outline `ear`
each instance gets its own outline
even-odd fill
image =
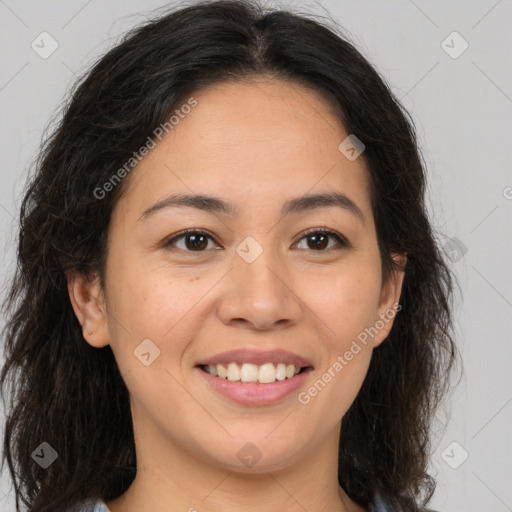
[[[78,320],[82,327],[84,339],[93,347],[101,348],[109,344],[108,326],[106,305],[100,284],[98,275],[91,276],[79,273],[72,273],[67,275],[68,291],[73,309]]]
[[[373,346],[375,347],[381,344],[387,337],[392,328],[399,303],[405,272],[405,268],[407,260],[406,254],[391,254],[395,265],[387,280],[382,287],[378,310],[378,316],[375,327],[379,330],[373,339]]]

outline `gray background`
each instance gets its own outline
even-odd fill
[[[488,512],[512,511],[511,426],[512,412],[511,345],[512,271],[510,219],[512,208],[511,143],[512,127],[511,0],[451,1],[402,0],[398,1],[325,1],[317,2],[279,2],[304,12],[326,15],[326,11],[347,30],[354,43],[380,71],[415,119],[422,150],[429,168],[429,207],[441,243],[447,247],[463,293],[456,309],[457,340],[463,355],[464,377],[446,406],[447,428],[439,433],[432,458],[432,472],[439,482],[431,507],[441,511]],[[0,86],[2,164],[0,168],[0,242],[2,247],[1,283],[14,269],[16,219],[28,167],[35,157],[45,128],[75,77],[116,42],[125,30],[143,20],[152,9],[165,5],[162,1],[141,0],[87,1],[32,0],[28,1],[0,0],[1,75]],[[56,51],[44,60],[30,45],[45,30],[59,43]],[[5,470],[0,479],[0,510],[14,511],[10,480]],[[456,30],[470,46],[455,59],[444,50],[459,54],[463,41],[451,35]]]

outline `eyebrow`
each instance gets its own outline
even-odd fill
[[[235,205],[224,200],[216,197],[200,194],[196,195],[178,194],[164,198],[148,208],[142,213],[138,220],[139,221],[150,217],[157,212],[170,207],[186,207],[193,208],[212,213],[221,213],[233,217],[237,216],[240,212],[239,208]],[[350,212],[359,218],[364,225],[365,218],[361,210],[354,201],[342,193],[332,192],[327,193],[309,194],[286,201],[281,208],[281,218],[290,214],[299,213],[325,207],[339,207]]]

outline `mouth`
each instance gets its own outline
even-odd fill
[[[226,352],[202,361],[194,366],[198,375],[207,386],[216,393],[237,403],[246,406],[261,406],[275,404],[290,396],[301,387],[314,369],[312,363],[303,357],[281,350],[271,350],[264,352],[248,349]]]
[[[312,370],[312,366],[306,365],[302,366],[293,364],[279,363],[266,363],[259,365],[248,363],[238,363],[233,361],[226,364],[203,364],[197,365],[197,368],[214,377],[234,382],[249,384],[269,384],[289,380],[302,373]]]

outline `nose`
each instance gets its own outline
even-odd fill
[[[226,277],[228,284],[220,300],[217,312],[221,321],[227,325],[249,328],[255,330],[265,330],[288,327],[299,322],[303,311],[303,304],[294,290],[295,279],[289,269],[269,250],[264,250],[257,259],[249,263],[235,254],[233,268]]]

